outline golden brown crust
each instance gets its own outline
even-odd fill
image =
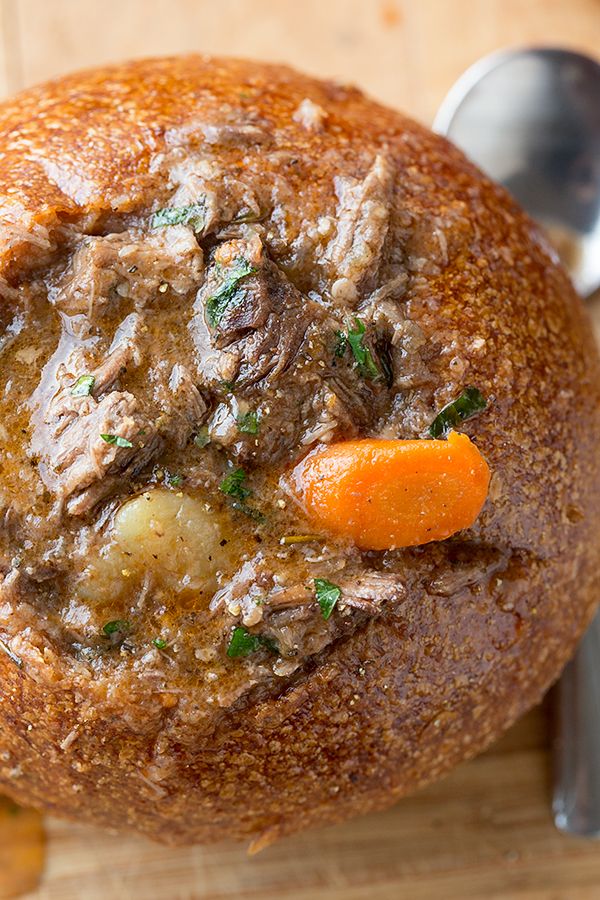
[[[335,208],[334,175],[364,175],[377,152],[384,149],[398,173],[393,232],[405,253],[416,240],[444,258],[445,265],[413,273],[407,311],[434,349],[429,362],[439,406],[466,383],[475,384],[491,399],[488,413],[468,425],[494,472],[493,492],[470,537],[503,559],[465,580],[446,544],[417,554],[406,576],[407,600],[333,647],[277,696],[257,696],[226,713],[214,731],[168,734],[168,708],[157,726],[130,728],[126,714],[108,715],[85,666],[78,670],[58,658],[39,633],[23,637],[23,669],[0,654],[0,787],[18,799],[62,814],[139,831],[164,841],[189,842],[262,835],[264,842],[315,823],[329,822],[387,805],[480,750],[537,700],[559,673],[591,615],[600,590],[600,404],[598,357],[581,303],[537,231],[503,191],[486,180],[454,147],[398,114],[365,99],[358,91],[313,81],[285,68],[193,56],[138,62],[74,75],[21,94],[0,109],[0,198],[2,275],[9,283],[38,260],[26,233],[41,224],[60,240],[56,225],[90,215],[149,209],[165,190],[149,163],[165,147],[165,134],[192,118],[209,121],[228,104],[256,112],[281,145],[322,158],[321,170],[297,178],[305,208]],[[307,96],[327,112],[326,128],[307,128],[293,114]],[[449,223],[443,248],[418,228],[439,218]],[[165,760],[164,778],[144,781],[145,765]]]

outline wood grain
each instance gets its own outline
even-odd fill
[[[487,754],[460,767],[444,781],[384,813],[290,839],[249,860],[243,848],[232,845],[174,850],[52,820],[48,823],[49,849],[45,879],[29,900],[184,900],[218,900],[252,898],[287,900],[364,900],[480,900],[598,900],[600,896],[600,845],[566,837],[555,831],[549,809],[550,769],[548,704],[527,716]],[[561,44],[597,54],[600,43],[600,0],[302,0],[87,0],[0,0],[0,96],[71,69],[128,57],[196,50],[285,61],[315,74],[357,83],[377,98],[403,108],[423,121],[430,121],[442,97],[461,72],[482,55],[510,44]],[[600,333],[600,297],[592,310]]]
[[[2,38],[0,42],[0,97],[10,93],[20,87],[20,83],[12,84],[10,74],[12,70],[17,71],[19,66],[14,64],[14,51],[20,56],[20,50],[13,38],[16,21],[15,10],[11,0],[0,0],[0,34]]]
[[[11,39],[10,86],[26,86],[68,70],[134,56],[195,51],[282,60],[314,74],[357,83],[374,96],[404,109],[423,121],[430,121],[446,91],[463,70],[482,55],[510,44],[544,43],[571,46],[594,53],[600,45],[600,11],[598,0],[301,0],[147,0],[3,0],[17,21]]]

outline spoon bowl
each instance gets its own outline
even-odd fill
[[[446,135],[489,175],[504,185],[534,218],[544,224],[561,255],[579,292],[586,297],[600,287],[600,64],[586,56],[562,49],[536,48],[499,52],[476,63],[456,83],[442,104],[434,121],[434,130]]]

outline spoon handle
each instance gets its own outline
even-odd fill
[[[557,688],[558,697],[557,710],[553,808],[556,827],[563,831],[587,837],[600,837],[600,612],[595,617],[579,646],[576,654],[565,670]]]

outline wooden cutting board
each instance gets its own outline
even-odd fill
[[[444,781],[384,813],[292,838],[251,859],[236,845],[174,850],[53,820],[47,821],[48,841],[46,869],[39,889],[26,896],[32,900],[204,900],[256,898],[263,900],[481,900],[600,900],[600,845],[558,835],[550,817],[549,703],[527,716],[487,754],[459,768]],[[598,54],[600,46],[600,0],[253,0],[1,0],[0,5],[0,95],[71,69],[128,57],[195,50],[286,61],[315,74],[355,82],[377,97],[428,123],[451,84],[465,68],[481,56],[506,45],[559,44]]]

